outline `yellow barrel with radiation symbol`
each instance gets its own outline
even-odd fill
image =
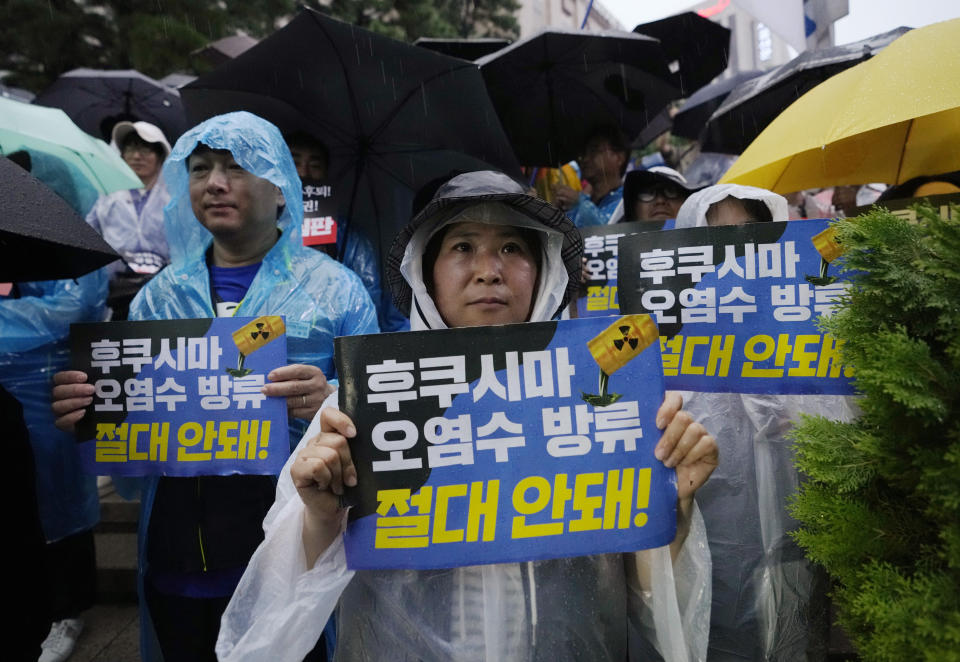
[[[285,333],[285,326],[282,316],[261,316],[240,328],[231,335],[241,355],[248,356]]]
[[[811,240],[814,246],[825,262],[829,263],[838,257],[843,254],[843,248],[836,239],[835,229],[829,226],[828,228],[813,236]]]
[[[621,316],[606,329],[587,343],[589,352],[605,374],[610,375],[621,368],[652,344],[658,341],[659,333],[656,325],[648,314]]]

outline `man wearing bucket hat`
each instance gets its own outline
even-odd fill
[[[159,128],[150,123],[122,121],[114,125],[111,143],[119,150],[124,160],[142,181],[143,188],[120,191],[100,197],[87,216],[87,220],[123,258],[123,262],[117,262],[109,266],[110,284],[108,304],[114,311],[113,320],[125,319],[130,301],[144,283],[169,262],[169,252],[163,218],[163,209],[171,199],[161,175],[161,168],[171,149],[167,140]]]
[[[663,434],[655,453],[678,471],[678,536],[671,545],[640,552],[423,571],[348,571],[341,536],[347,513],[339,509],[338,494],[358,482],[346,438],[355,434],[352,421],[328,398],[280,475],[275,502],[264,522],[265,536],[224,614],[217,650],[219,660],[300,660],[336,608],[338,636],[335,660],[608,660],[643,659],[651,642],[668,662],[701,658],[706,648],[710,563],[700,517],[692,493],[706,481],[717,461],[716,442],[680,408],[680,398],[669,394],[657,414]],[[387,262],[388,281],[398,309],[409,313],[412,331],[555,319],[578,289],[583,242],[576,228],[560,209],[528,194],[505,174],[487,171],[461,174],[446,183],[395,240]]]
[[[621,221],[654,221],[661,222],[675,218],[683,202],[697,189],[689,186],[683,175],[671,168],[664,166],[656,166],[649,169],[632,171],[626,175],[624,186],[624,215]]]

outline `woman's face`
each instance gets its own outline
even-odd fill
[[[730,197],[710,205],[706,213],[707,226],[725,226],[734,225],[738,226],[751,222],[750,215],[743,203],[738,199]]]
[[[470,222],[461,222],[449,226],[443,239],[433,270],[433,299],[440,314],[449,328],[457,327],[527,322],[530,315],[538,276],[537,260],[531,248],[516,227]]]
[[[163,160],[149,144],[143,141],[133,140],[128,140],[122,149],[122,158],[142,181],[145,187],[153,184],[159,174]]]

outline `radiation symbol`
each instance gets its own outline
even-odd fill
[[[621,326],[617,328],[623,334],[623,338],[613,340],[613,343],[617,350],[622,351],[628,344],[631,350],[636,350],[639,344],[640,340],[638,337],[630,335],[631,326]]]
[[[266,324],[258,321],[255,325],[257,330],[250,334],[251,338],[255,343],[258,339],[265,342],[271,334],[269,330],[264,330]]]

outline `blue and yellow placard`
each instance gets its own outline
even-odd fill
[[[341,376],[340,406],[355,422],[358,433],[350,448],[358,473],[358,485],[346,495],[352,507],[345,539],[348,565],[353,568],[431,568],[520,561],[611,552],[626,552],[668,544],[674,538],[676,525],[676,474],[654,458],[653,449],[661,434],[653,422],[664,393],[656,327],[646,315],[337,338],[336,345],[338,372]]]
[[[840,275],[837,261],[843,251],[826,219],[754,224],[739,226],[707,227],[640,234],[621,238],[619,245],[619,298],[622,311],[651,314],[659,328],[667,389],[719,392],[802,394],[853,394],[852,371],[842,364],[840,343],[819,329],[817,322],[822,315],[829,315],[845,296],[848,285]]]
[[[180,476],[278,473],[290,452],[285,398],[266,398],[261,392],[270,371],[286,364],[286,330],[282,316],[263,316],[255,318],[229,318],[83,324],[71,324],[71,368],[84,371],[97,391],[78,427],[79,453],[85,472],[127,476],[157,475]]]
[[[618,243],[620,238],[631,234],[673,229],[675,222],[673,218],[665,221],[638,221],[580,228],[584,241],[584,280],[577,300],[571,304],[570,316],[578,318],[617,315],[621,314],[618,295]]]

